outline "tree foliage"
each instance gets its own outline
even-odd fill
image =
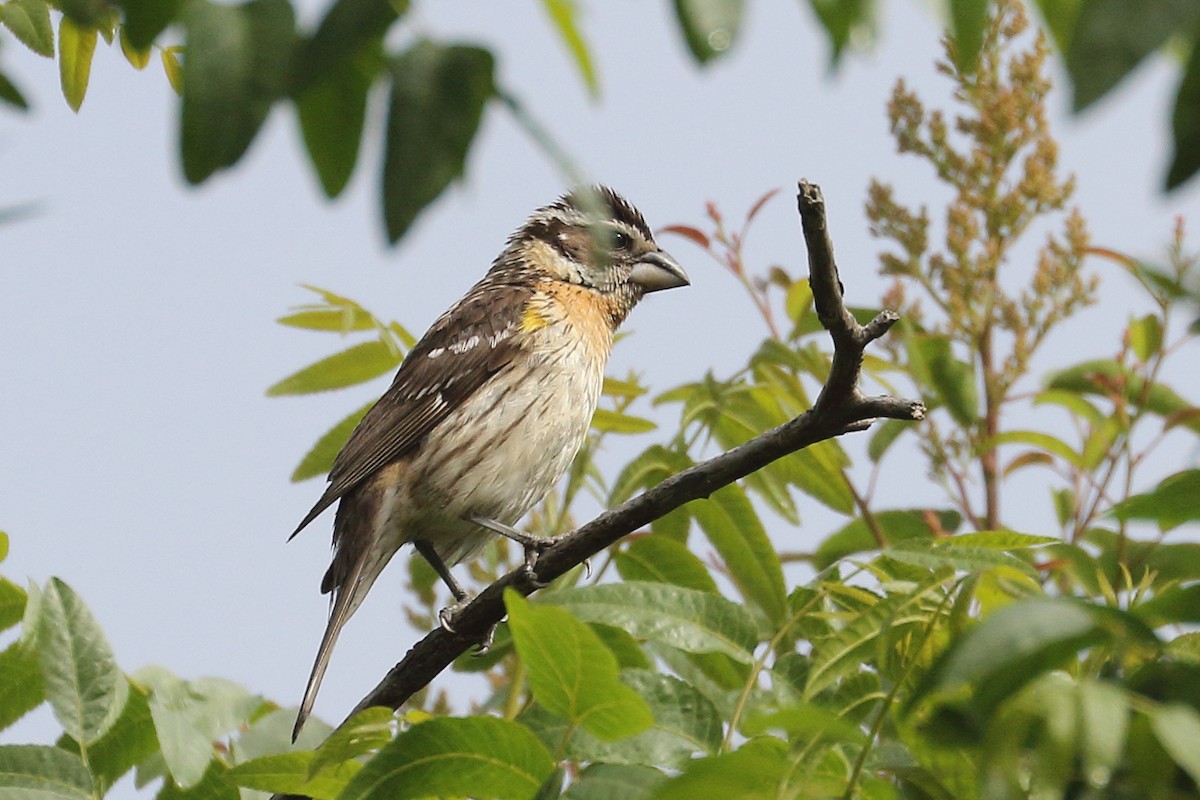
[[[409,33],[397,50],[392,30],[407,30],[409,0],[333,0],[313,30],[298,29],[292,0],[252,0],[231,4],[209,0],[0,0],[0,22],[17,41],[42,57],[57,58],[64,98],[78,112],[88,89],[91,62],[98,40],[117,45],[134,68],[145,69],[155,49],[170,84],[180,93],[180,163],[186,180],[196,185],[240,161],[272,108],[279,104],[293,111],[319,184],[330,199],[341,195],[357,165],[372,86],[386,85],[389,93],[379,206],[389,242],[400,240],[423,209],[462,173],[482,117],[490,106],[504,107],[571,177],[574,169],[523,106],[516,88],[497,84],[493,53],[479,45],[440,42]],[[1173,46],[1186,57],[1171,122],[1175,151],[1164,182],[1168,189],[1183,184],[1200,168],[1200,7],[1190,0],[1037,0],[1036,5],[1064,60],[1072,84],[1075,111],[1083,111],[1112,90],[1150,54]],[[745,9],[745,0],[674,0],[675,21],[691,55],[702,67],[720,58],[736,45]],[[876,25],[874,1],[809,0],[830,44],[831,64],[836,67],[853,44],[869,41]],[[985,36],[990,0],[944,0],[953,65],[966,75],[974,72]],[[600,95],[600,78],[574,0],[541,0],[591,96]],[[29,102],[12,78],[0,68],[0,102],[24,111]]]
[[[1200,258],[1186,251],[1182,227],[1159,266],[1090,243],[1082,213],[1068,208],[1072,180],[1060,177],[1044,115],[1046,46],[1011,2],[990,15],[972,70],[949,49],[941,71],[956,86],[954,116],[929,109],[900,82],[888,111],[898,147],[929,165],[952,192],[945,209],[909,208],[882,181],[872,186],[867,205],[873,233],[885,244],[880,268],[895,281],[886,301],[906,314],[896,345],[863,363],[873,382],[912,389],[932,407],[929,422],[877,425],[858,460],[836,440],[805,449],[665,516],[608,552],[590,576],[576,570],[530,600],[507,595],[509,619],[486,658],[461,658],[455,670],[487,673],[490,693],[470,715],[433,688],[400,713],[369,707],[333,731],[315,719],[292,747],[292,711],[218,678],[185,681],[156,666],[126,673],[82,599],[57,578],[24,589],[0,577],[0,631],[19,627],[21,636],[0,652],[0,729],[46,703],[63,731],[54,745],[0,745],[0,794],[20,798],[99,798],[128,772],[163,798],[236,798],[252,790],[337,798],[460,796],[510,798],[844,798],[1200,797],[1200,545],[1179,535],[1200,522],[1200,470],[1173,468],[1161,448],[1168,439],[1196,447],[1200,410],[1168,381],[1190,340],[1186,289],[1200,277]],[[767,334],[739,370],[658,392],[649,402],[678,411],[678,423],[662,430],[641,414],[652,392],[634,375],[606,380],[603,408],[567,479],[526,521],[534,534],[571,529],[585,495],[615,505],[717,450],[737,445],[806,410],[830,371],[808,281],[776,266],[762,274],[744,259],[752,222],[769,193],[735,225],[712,203],[702,224],[669,229],[699,245],[742,281]],[[315,301],[279,319],[289,327],[361,337],[355,344],[278,382],[270,394],[326,392],[377,378],[393,369],[414,339],[346,297],[315,289]],[[1032,356],[1093,294],[1086,257],[1120,264],[1153,309],[1093,335],[1111,341],[1112,357],[1034,371]],[[889,508],[875,498],[880,481],[916,484],[921,476],[888,468],[910,443],[944,499]],[[410,561],[410,621],[431,628],[441,603],[433,570],[416,558]],[[297,480],[323,474],[363,410],[358,408],[319,439],[295,471]],[[779,548],[816,503],[839,519],[811,553]],[[1050,516],[1018,531],[1031,503],[1004,490],[1030,470],[1039,471]],[[611,436],[635,436],[647,446],[613,476],[601,471],[594,456]],[[471,568],[474,581],[489,583],[521,559],[499,541]],[[1025,287],[1017,288],[1015,249],[1036,230],[1046,232]],[[339,3],[334,28],[363,7]],[[811,567],[800,584],[789,564]]]

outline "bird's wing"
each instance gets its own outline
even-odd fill
[[[334,461],[326,491],[297,528],[292,537],[338,499],[382,467],[413,451],[438,424],[513,360],[520,347],[519,329],[532,287],[512,284],[488,284],[485,280],[436,321],[406,357],[388,390],[362,419]]]

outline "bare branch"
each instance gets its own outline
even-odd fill
[[[921,402],[888,396],[864,397],[858,388],[863,350],[872,341],[885,334],[899,316],[886,310],[866,326],[859,325],[845,306],[826,223],[824,201],[817,185],[799,182],[798,204],[810,262],[810,280],[818,317],[833,339],[834,351],[829,379],[813,407],[794,419],[731,450],[674,475],[653,488],[581,526],[539,557],[536,570],[541,581],[553,580],[628,535],[690,501],[700,499],[790,453],[847,432],[863,430],[878,418],[922,420],[926,409]],[[455,619],[456,633],[437,628],[418,642],[349,715],[372,706],[400,707],[475,643],[504,616],[503,591],[510,586],[526,596],[536,589],[519,568],[484,589]]]

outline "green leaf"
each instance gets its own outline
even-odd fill
[[[55,747],[35,745],[0,745],[0,795],[13,800],[94,800],[91,777],[86,766],[78,756]]]
[[[911,335],[906,340],[911,369],[920,383],[933,389],[956,421],[964,427],[973,425],[978,416],[978,398],[973,368],[969,364],[954,357],[949,339],[940,335]]]
[[[619,681],[617,660],[593,631],[563,608],[551,606],[534,606],[517,592],[510,589],[504,593],[509,616],[509,627],[516,649],[527,669],[529,684],[535,700],[548,710],[583,728],[598,738],[609,741],[634,735],[653,725],[654,718],[643,700],[632,690]]]
[[[183,88],[183,71],[178,56],[179,47],[168,47],[161,50],[160,57],[164,72],[172,89],[178,94],[182,96]]]
[[[721,596],[667,584],[634,582],[622,584],[607,584],[559,590],[546,597],[547,601],[562,606],[584,621],[602,623],[624,629],[636,638],[655,641],[691,653],[723,653],[738,661],[749,663],[758,640],[757,629],[753,618],[745,608]]]
[[[337,728],[320,746],[309,765],[308,777],[313,777],[325,767],[354,759],[380,748],[392,740],[392,731],[395,714],[391,709],[384,707],[371,707],[363,710]]]
[[[263,756],[234,766],[225,775],[226,780],[239,786],[277,793],[296,793],[318,800],[332,800],[343,790],[350,780],[362,767],[361,763],[350,760],[327,766],[310,779],[310,766],[315,754],[308,751],[297,751]]]
[[[212,678],[183,681],[160,668],[153,667],[139,670],[134,678],[150,688],[148,704],[161,747],[162,756],[174,782],[187,789],[206,779],[206,773],[214,755],[214,742],[248,722],[262,704],[261,698],[228,681]]]
[[[1129,724],[1129,702],[1124,689],[1112,684],[1096,680],[1084,679],[1078,685],[1081,725],[1079,729],[1079,749],[1083,762],[1084,774],[1093,775],[1100,771],[1111,775],[1119,768],[1124,753]]]
[[[181,125],[181,149],[184,174],[189,183],[199,184],[215,172],[238,162],[257,134],[274,101],[284,94],[295,38],[293,10],[289,0],[253,0],[234,7],[205,0],[190,0],[183,12],[186,40],[187,65],[184,71]]]
[[[1200,714],[1194,709],[1181,703],[1171,703],[1151,711],[1150,719],[1153,731],[1164,748],[1176,762],[1191,778],[1193,782],[1200,784],[1200,748],[1196,747],[1200,739]]]
[[[130,45],[134,48],[140,50],[148,49],[157,37],[178,15],[183,5],[183,0],[121,0],[120,4],[124,12],[123,33],[127,35]]]
[[[856,33],[868,33],[873,26],[872,21],[873,0],[809,0],[812,8],[828,36],[831,45],[830,66],[835,69],[839,64],[842,55]]]
[[[29,103],[16,85],[4,74],[0,72],[0,100],[21,111],[27,111],[29,108]]]
[[[301,96],[311,87],[351,61],[371,43],[382,40],[393,22],[408,9],[408,0],[338,0],[330,6],[314,34],[301,45],[296,61],[292,87],[292,96]]]
[[[1174,144],[1174,154],[1165,181],[1168,191],[1181,186],[1200,170],[1200,44],[1200,33],[1193,33],[1191,54],[1185,66],[1172,113],[1172,125]]]
[[[0,730],[5,729],[46,700],[37,654],[18,641],[14,641],[0,653],[0,676],[4,677],[0,684]]]
[[[144,70],[150,61],[151,51],[149,47],[140,49],[134,46],[131,41],[125,27],[122,27],[119,32],[119,43],[123,54],[131,65],[137,70]]]
[[[299,482],[314,477],[327,474],[330,470],[337,455],[348,440],[354,429],[376,402],[372,401],[353,412],[338,423],[321,437],[304,456],[289,478],[293,482]]]
[[[872,518],[882,532],[886,543],[893,545],[905,540],[922,538],[929,539],[939,532],[953,532],[961,525],[962,517],[956,510],[911,509],[907,510],[889,510],[874,512]],[[876,550],[880,547],[866,521],[859,517],[827,537],[817,548],[813,562],[815,569],[822,570],[851,554]]]
[[[549,15],[557,31],[560,38],[567,47],[586,86],[589,94],[593,99],[599,96],[599,84],[590,52],[578,25],[579,9],[574,0],[542,0],[543,7]]]
[[[402,361],[403,355],[384,342],[376,340],[356,345],[319,361],[287,377],[267,389],[267,396],[277,396],[309,394],[347,387],[366,382],[397,368]]]
[[[898,544],[883,552],[887,557],[903,563],[932,568],[947,566],[959,572],[983,571],[995,567],[1008,567],[1035,577],[1036,572],[1029,564],[1001,550],[985,547],[974,547],[967,545],[951,545],[936,541],[909,540]]]
[[[733,44],[738,34],[744,12],[744,0],[674,0],[676,16],[690,51],[699,64],[705,64],[715,57],[725,54]]]
[[[1053,435],[1035,431],[1021,430],[1013,430],[999,433],[983,442],[980,447],[981,452],[987,452],[1003,444],[1026,444],[1048,453],[1057,456],[1073,466],[1080,466],[1083,458],[1069,445]]]
[[[572,784],[564,796],[568,800],[648,800],[667,778],[660,770],[649,767],[637,765],[618,765],[602,763],[596,763],[587,767]]]
[[[529,800],[554,769],[550,754],[529,729],[513,721],[480,716],[468,718],[438,718],[422,723],[399,735],[376,755],[352,780],[338,800],[404,800],[437,796],[468,796],[494,798],[501,800]]]
[[[615,555],[616,566],[621,577],[627,581],[651,581],[671,584],[714,594],[718,592],[717,585],[703,562],[682,543],[665,537],[651,535],[635,539],[626,547]]]
[[[855,745],[863,744],[866,737],[860,728],[850,720],[828,709],[808,703],[796,703],[769,714],[751,717],[746,723],[742,731],[748,735],[759,735],[774,729],[780,729],[786,732],[790,740],[812,742],[818,739]]]
[[[78,112],[85,97],[89,81],[91,64],[98,37],[96,28],[82,28],[65,16],[59,23],[59,49],[60,81],[64,97],[73,111]]]
[[[1190,0],[1143,0],[1133,3],[1122,0],[1091,0],[1080,5],[1073,36],[1066,54],[1066,64],[1073,88],[1073,107],[1076,112],[1083,110],[1111,90],[1148,55],[1166,43],[1171,36],[1182,30],[1192,30],[1200,12],[1200,6]]]
[[[955,641],[925,677],[910,701],[914,703],[934,692],[948,704],[966,715],[961,721],[966,726],[950,725],[945,717],[935,718],[945,726],[941,731],[929,730],[949,738],[978,734],[982,721],[989,719],[996,706],[1034,678],[1059,666],[1083,649],[1111,640],[1113,633],[1106,619],[1098,617],[1104,610],[1061,598],[1035,598],[1015,602],[996,611],[964,636]],[[1134,618],[1126,616],[1120,620],[1126,624]]]
[[[110,728],[120,715],[128,696],[128,685],[96,620],[78,595],[58,578],[51,578],[43,593],[38,622],[38,653],[46,695],[57,719],[67,734],[89,745]]]
[[[1075,392],[1058,389],[1051,389],[1039,393],[1035,396],[1033,401],[1035,405],[1052,404],[1060,406],[1070,413],[1082,419],[1095,424],[1102,421],[1105,415],[1091,403]]]
[[[531,728],[548,747],[556,747],[569,735],[564,757],[576,763],[602,763],[679,768],[696,754],[714,752],[719,748],[723,734],[721,719],[712,703],[694,688],[676,678],[647,670],[624,670],[621,679],[649,705],[655,720],[653,727],[632,737],[613,742],[605,742],[581,730],[569,730],[566,722],[536,706],[522,713],[520,720]]]
[[[625,434],[636,434],[651,431],[657,428],[656,424],[650,420],[603,408],[597,408],[591,422],[591,427],[596,431]]]
[[[600,623],[589,623],[589,626],[607,648],[612,652],[618,663],[619,669],[649,669],[651,664],[641,644],[628,633],[622,629]]]
[[[886,420],[881,424],[877,425],[868,442],[868,456],[872,462],[877,463],[881,460],[883,456],[896,440],[905,432],[913,429],[913,425],[909,421],[895,420]]]
[[[227,780],[228,770],[221,761],[213,760],[206,769],[200,780],[187,787],[181,787],[168,778],[154,800],[240,800],[240,792],[234,784]]]
[[[1136,356],[1142,363],[1146,363],[1154,355],[1160,351],[1163,341],[1163,331],[1162,324],[1159,318],[1151,313],[1131,322],[1129,329],[1129,339],[1131,348]]]
[[[730,800],[734,799],[755,800],[784,796],[783,787],[794,767],[788,756],[786,743],[772,737],[764,737],[749,741],[737,750],[708,758],[691,761],[678,776],[666,783],[653,796],[654,800]]]
[[[27,595],[21,588],[6,578],[0,576],[0,631],[6,630],[21,621],[25,611]]]
[[[730,577],[744,598],[757,604],[774,624],[782,624],[787,616],[787,595],[780,559],[750,501],[739,486],[732,484],[715,491],[708,498],[688,503],[688,509],[726,565]]]
[[[989,0],[949,0],[951,28],[953,32],[954,56],[958,72],[970,75],[975,70],[988,21]]]
[[[614,483],[608,499],[609,507],[620,505],[640,490],[652,488],[670,476],[691,466],[693,461],[686,455],[659,445],[653,445],[624,466]]]
[[[1147,392],[1144,382],[1113,360],[1099,359],[1082,363],[1050,375],[1047,384],[1047,389],[1061,389],[1083,394],[1107,397],[1124,389],[1125,400],[1158,416],[1167,417],[1194,408],[1189,402],[1163,383],[1152,383]],[[1200,434],[1200,418],[1193,418],[1182,424]]]
[[[1190,521],[1200,520],[1200,470],[1193,469],[1177,473],[1166,478],[1151,492],[1132,496],[1114,507],[1110,513],[1119,520],[1153,520],[1164,532]]]
[[[481,48],[462,46],[442,46],[429,41],[421,41],[397,57],[392,65],[392,83],[386,135],[383,186],[383,209],[389,241],[395,243],[405,234],[420,212],[435,200],[449,184],[463,174],[467,152],[479,126],[485,102],[495,94],[493,79],[494,62],[490,52]]]
[[[1074,31],[1079,8],[1082,4],[1082,0],[1036,0],[1036,4],[1058,51],[1064,53],[1068,50],[1071,37]]]
[[[1200,584],[1193,584],[1186,586],[1175,584],[1159,590],[1149,599],[1134,605],[1130,611],[1151,626],[1158,627],[1169,624],[1192,622],[1200,622]]]
[[[121,715],[106,733],[87,748],[88,767],[99,787],[104,790],[110,787],[135,766],[158,752],[158,740],[148,705],[146,692],[136,686],[130,686],[129,696]],[[77,753],[79,749],[78,742],[64,736],[57,745]]]
[[[331,199],[337,197],[347,185],[356,164],[364,125],[368,93],[374,77],[374,62],[383,59],[376,42],[374,56],[342,60],[326,70],[322,77],[308,86],[296,99],[297,114],[306,148],[325,195]]]
[[[66,17],[81,27],[97,28],[104,26],[109,15],[110,6],[107,0],[59,0],[58,7]],[[110,44],[112,39],[106,36]],[[115,16],[111,18],[115,24]]]
[[[0,20],[14,35],[17,39],[37,54],[50,58],[54,56],[54,41],[48,3],[44,0],[9,0],[0,6]]]

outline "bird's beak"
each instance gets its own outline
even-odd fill
[[[629,279],[642,288],[646,293],[689,285],[690,282],[684,270],[674,258],[664,251],[658,250],[643,254],[634,265]]]

